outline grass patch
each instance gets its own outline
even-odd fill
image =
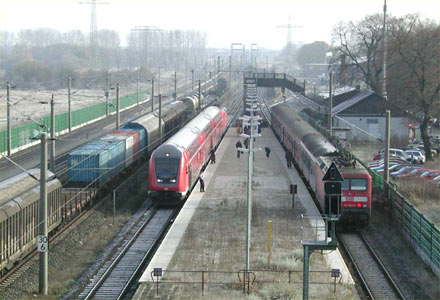
[[[440,201],[440,189],[428,180],[417,178],[409,180],[401,180],[396,181],[397,186],[400,193],[407,198],[410,202],[416,206],[418,210],[422,212],[427,218],[440,227],[440,217],[439,213]]]

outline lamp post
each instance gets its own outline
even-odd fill
[[[177,98],[177,73],[175,70],[174,75],[174,99],[176,102]]]
[[[252,188],[253,166],[253,152],[257,151],[261,151],[261,149],[254,149],[254,144],[253,139],[260,136],[260,134],[256,134],[254,129],[256,125],[259,125],[258,120],[262,118],[254,115],[254,111],[257,111],[259,109],[256,109],[257,105],[256,103],[257,99],[247,98],[247,103],[250,104],[250,108],[246,108],[246,110],[250,111],[250,117],[245,116],[240,118],[243,122],[243,127],[247,122],[250,126],[250,134],[242,134],[239,136],[249,139],[249,150],[247,149],[240,148],[237,150],[245,152],[249,152],[248,163],[248,178],[247,201],[247,215],[246,238],[246,271],[249,271],[250,267],[250,247],[251,231],[252,209]]]
[[[72,129],[71,106],[71,84],[72,80],[71,76],[68,76],[67,85],[68,83],[68,127],[70,133]],[[106,108],[106,116],[108,116],[108,101],[107,101]],[[107,87],[108,85],[108,75],[107,77]],[[108,100],[108,89],[107,91],[107,100]]]
[[[54,100],[54,96],[52,93],[50,105],[51,105],[51,128],[50,132],[51,142],[51,156],[50,161],[51,159],[50,165],[50,169],[55,175],[55,155],[56,157],[55,150],[55,114],[54,107],[55,103]]]
[[[150,102],[151,100],[151,112],[155,111],[154,110],[154,75],[151,80],[147,80],[150,81],[151,81],[152,84],[151,89]]]
[[[10,156],[11,154],[11,124],[10,107],[11,106],[10,99],[10,87],[11,89],[10,83],[8,80],[6,85],[7,89],[7,101],[6,105],[7,109],[7,155]]]
[[[120,110],[119,87],[119,83],[117,83],[116,88],[116,130],[118,130],[120,125]]]
[[[191,88],[191,92],[194,93],[194,69],[191,69],[192,83]]]
[[[46,133],[42,132],[41,135],[41,158],[40,169],[41,167],[40,176],[40,192],[39,225],[38,247],[39,255],[39,293],[47,296],[48,290],[48,256],[47,241],[48,237],[47,222],[47,191],[46,187],[47,181],[47,143],[46,145],[47,138]]]

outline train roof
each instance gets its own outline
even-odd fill
[[[320,133],[316,130],[299,116],[297,115],[295,111],[291,108],[289,103],[280,103],[272,107],[272,113],[276,114],[279,118],[285,122],[285,124],[289,124],[288,129],[298,137],[304,144],[308,150],[312,153],[314,157],[327,156],[335,155],[337,153],[337,149]]]
[[[210,106],[205,109],[198,115],[168,140],[163,144],[172,145],[181,150],[182,152],[190,146],[194,139],[198,137],[202,131],[214,118],[220,111],[220,109],[214,106]]]
[[[0,188],[1,192],[0,197],[0,206],[3,205],[13,199],[19,197],[23,194],[34,188],[39,188],[40,183],[25,173],[23,172],[19,174],[8,179],[4,181],[0,182]],[[31,169],[27,171],[33,175],[39,180],[40,174],[40,169]],[[48,185],[51,180],[54,176],[54,174],[48,170],[47,173],[48,181]],[[60,181],[57,178],[56,181]]]

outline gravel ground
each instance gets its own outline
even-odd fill
[[[118,248],[124,241],[128,233],[133,226],[145,212],[147,204],[146,202],[125,224],[121,229],[117,235],[105,248],[97,258],[91,266],[77,279],[73,285],[69,287],[69,292],[60,298],[65,299],[77,299],[79,294],[83,291],[84,288],[95,274],[99,271],[100,267],[114,255],[114,250]]]
[[[371,226],[364,230],[365,235],[376,251],[405,296],[409,299],[440,299],[439,280],[431,270],[416,254],[409,243],[405,240],[397,230],[392,223],[392,219],[388,212],[376,207],[372,213]]]

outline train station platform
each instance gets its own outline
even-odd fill
[[[228,271],[245,269],[248,155],[244,153],[238,159],[235,144],[240,139],[243,143],[243,138],[237,137],[236,128],[231,128],[216,151],[217,164],[209,164],[204,173],[205,181],[205,192],[199,192],[199,183],[194,189],[141,278],[139,287],[134,298],[139,299],[149,298],[155,290],[151,291],[152,274],[153,268],[162,268],[164,272],[173,270],[178,271],[219,270]],[[273,269],[291,269],[302,270],[301,215],[319,216],[319,213],[306,187],[294,167],[287,168],[284,150],[270,128],[263,128],[261,135],[254,144],[255,149],[268,147],[272,150],[268,159],[264,151],[254,153],[254,163],[251,248],[250,250],[250,270]],[[353,280],[338,250],[323,254],[314,252],[311,257],[311,270],[316,269],[323,270],[340,269],[343,283],[353,284]],[[292,197],[288,190],[291,183],[298,184],[298,193],[295,198],[295,204],[292,208]],[[267,253],[268,220],[271,221],[272,253]]]

